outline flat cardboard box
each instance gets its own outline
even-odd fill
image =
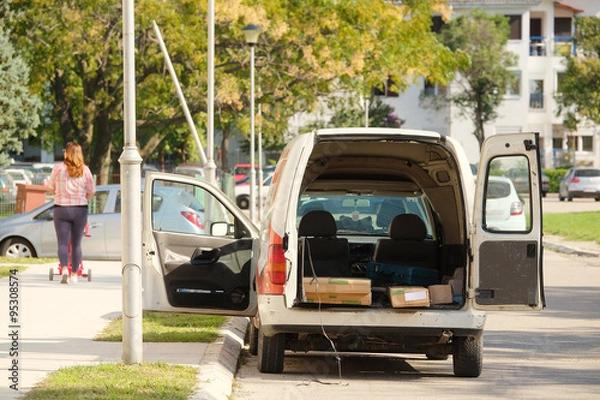
[[[316,279],[311,277],[305,277],[303,280],[304,289],[306,293],[316,293],[317,291],[320,293],[340,293],[371,294],[371,279],[351,278],[317,277]]]
[[[442,284],[438,285],[432,285],[428,287],[430,299],[431,304],[449,304],[453,303],[452,285],[448,284],[445,285]]]
[[[364,293],[336,293],[306,292],[306,299],[308,303],[325,304],[359,305],[371,305],[372,298],[371,297],[371,293],[366,294]]]
[[[397,286],[388,288],[388,293],[391,303],[394,308],[421,307],[429,307],[430,303],[428,288],[416,286]]]

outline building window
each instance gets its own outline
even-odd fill
[[[567,56],[574,53],[573,41],[572,32],[572,18],[555,18],[554,21],[554,56]]]
[[[436,33],[440,33],[445,23],[442,18],[441,16],[433,16],[432,18],[432,22],[431,31]]]
[[[593,136],[582,136],[582,151],[593,151]]]
[[[519,97],[521,94],[521,71],[512,71],[514,75],[513,79],[511,79],[507,85],[506,92],[506,97]]]
[[[372,92],[374,96],[396,97],[400,96],[399,95],[397,91],[392,90],[392,88],[394,84],[393,80],[389,77],[388,77],[383,88],[383,90],[376,87],[372,89]]]
[[[530,98],[529,107],[532,109],[544,109],[544,99],[543,84],[543,80],[529,80],[529,86]]]
[[[522,38],[521,29],[522,31],[521,16],[522,15],[507,15],[510,28],[509,39],[510,40],[521,40]]]
[[[446,86],[430,83],[429,82],[425,80],[424,84],[423,93],[426,96],[445,96],[446,94]]]
[[[563,149],[563,145],[564,139],[562,138],[554,138],[553,137],[552,142],[553,149]]]

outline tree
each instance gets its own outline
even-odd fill
[[[399,91],[421,74],[440,80],[448,80],[456,66],[454,54],[442,45],[429,30],[432,10],[445,10],[442,0],[408,0],[397,6],[383,0],[359,0],[344,2],[309,0],[283,1],[225,0],[216,2],[215,27],[215,128],[222,131],[225,145],[230,132],[248,132],[249,53],[240,28],[250,23],[258,24],[264,31],[256,48],[256,64],[258,85],[257,100],[262,106],[262,117],[258,119],[266,145],[282,146],[289,118],[297,112],[314,110],[319,99],[336,90],[344,89],[352,93],[369,93],[372,87],[381,86],[387,77],[392,77]],[[23,51],[32,66],[33,89],[54,109],[48,131],[57,133],[55,138],[64,141],[76,139],[83,148],[95,173],[108,170],[112,148],[119,148],[122,140],[122,115],[121,6],[119,2],[104,0],[91,0],[48,2],[44,0],[4,0],[18,16],[12,22],[13,32],[12,39]],[[155,154],[167,154],[181,160],[190,151],[182,146],[190,135],[152,30],[151,21],[157,20],[197,126],[205,128],[207,83],[206,64],[206,4],[186,1],[136,0],[136,70],[138,146],[145,159]]]
[[[22,151],[22,140],[36,135],[35,130],[40,121],[38,115],[41,105],[40,100],[31,94],[28,87],[28,68],[21,57],[17,55],[1,25],[0,26],[0,70],[3,74],[0,83],[0,167],[7,166],[10,162],[8,151],[13,151],[18,153]]]
[[[566,60],[566,68],[564,73],[560,75],[558,84],[556,100],[558,105],[558,115],[564,116],[564,124],[570,131],[576,131],[578,124],[584,120],[590,121],[596,124],[600,124],[600,19],[593,17],[584,17],[575,19],[576,29],[575,42],[578,56],[568,56]]]
[[[318,121],[310,125],[310,129],[332,127],[358,127],[365,126],[365,113],[364,104],[353,102],[351,98],[342,97],[342,98],[330,101],[330,108],[334,111],[329,121]],[[370,99],[368,104],[369,108],[368,113],[370,127],[381,127],[400,128],[405,121],[396,115],[392,106],[385,104],[378,96]]]
[[[501,103],[507,87],[515,78],[514,74],[508,68],[516,64],[516,56],[505,49],[509,33],[509,27],[507,18],[501,15],[490,15],[480,11],[474,11],[470,14],[462,15],[446,24],[441,33],[441,40],[451,49],[458,52],[462,52],[468,56],[468,62],[460,66],[459,75],[451,89],[452,92],[458,87],[458,93],[452,93],[448,96],[448,101],[458,107],[460,113],[470,119],[475,126],[473,134],[478,141],[480,149],[485,139],[484,125],[493,121],[497,118],[497,109]]]

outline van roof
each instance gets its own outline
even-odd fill
[[[430,138],[440,140],[442,139],[442,135],[436,132],[420,130],[389,128],[371,128],[365,127],[361,128],[355,127],[353,128],[334,128],[322,129],[314,131],[315,136],[324,138],[340,136],[349,137],[354,137],[358,138],[362,136],[378,136],[397,137],[401,136],[406,137]]]

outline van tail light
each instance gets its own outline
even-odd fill
[[[510,211],[510,215],[513,216],[521,215],[523,212],[523,204],[520,202],[512,202],[511,205]]]
[[[577,177],[575,177],[571,179],[571,183],[579,183],[580,181],[581,180]]]
[[[184,218],[194,225],[200,229],[204,230],[204,225],[200,218],[200,217],[197,213],[188,211],[182,211],[181,214]]]
[[[283,294],[283,286],[286,280],[286,264],[285,252],[283,248],[283,241],[281,237],[272,230],[271,226],[269,229],[269,246],[266,264],[257,277],[257,285],[258,293],[263,294]]]

